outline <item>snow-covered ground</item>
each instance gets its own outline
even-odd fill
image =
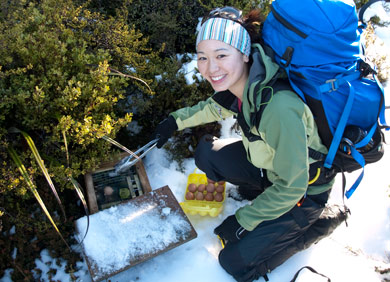
[[[331,235],[310,248],[295,255],[269,274],[270,281],[282,282],[291,280],[297,270],[303,266],[308,265],[331,278],[332,282],[361,281],[379,282],[390,277],[379,274],[376,268],[390,270],[390,178],[387,174],[390,166],[390,145],[385,145],[386,154],[380,162],[366,166],[364,179],[352,197],[346,202],[352,213],[348,220],[348,227],[343,224]],[[219,240],[213,233],[213,229],[226,217],[234,213],[236,209],[247,202],[239,202],[230,198],[226,198],[223,211],[216,217],[193,215],[188,216],[197,233],[198,237],[182,245],[110,278],[114,282],[156,282],[179,282],[183,281],[194,282],[231,282],[236,281],[220,267],[217,257],[221,247]],[[166,151],[155,149],[149,153],[144,162],[153,189],[168,185],[179,202],[184,200],[184,193],[187,181],[187,176],[195,170],[193,158],[184,162],[185,173],[180,172],[177,163],[169,161]],[[57,274],[51,278],[55,281],[71,281],[70,276],[64,272],[65,261],[58,267],[45,249],[36,261],[36,266],[45,272],[52,268],[57,269]],[[327,280],[304,269],[297,281],[304,282],[319,282]],[[338,178],[331,195],[331,202],[341,203],[341,179]],[[80,270],[76,273],[79,281],[91,282],[86,264],[79,263]],[[223,131],[227,133],[232,121],[227,119],[223,124]],[[349,185],[356,178],[357,173],[348,175]],[[116,245],[120,248],[125,242],[118,241]],[[1,281],[10,281],[6,274]],[[233,185],[227,185],[228,190],[235,189]],[[42,276],[42,281],[51,281],[46,277]],[[100,241],[96,239],[96,246],[101,245]],[[120,236],[122,240],[126,240],[126,236]],[[389,140],[390,133],[386,133]],[[102,230],[108,226],[101,226]],[[261,277],[258,282],[264,281]]]
[[[361,281],[368,282],[385,281],[390,278],[390,178],[387,174],[390,167],[390,145],[385,145],[385,155],[380,162],[366,166],[365,177],[352,197],[345,201],[352,213],[348,220],[348,227],[343,224],[339,226],[333,234],[308,249],[297,254],[269,274],[270,281],[282,282],[291,280],[297,270],[303,266],[308,265],[331,278],[332,282]],[[212,232],[226,217],[234,213],[237,208],[247,203],[236,201],[231,198],[226,198],[223,211],[216,217],[193,215],[188,216],[198,235],[197,238],[110,278],[110,281],[125,282],[137,281],[142,282],[179,282],[183,281],[194,282],[234,282],[233,278],[220,267],[217,256],[221,248],[220,242]],[[162,149],[155,149],[147,155],[144,161],[149,179],[153,189],[168,185],[179,202],[183,201],[187,177],[195,168],[194,159],[189,159],[184,162],[184,173],[180,171],[177,163],[170,161],[166,152]],[[46,273],[51,267],[57,270],[51,281],[72,281],[71,276],[65,272],[65,260],[58,264],[51,258],[47,250],[42,250],[40,258],[36,258],[36,267],[42,270],[41,281],[50,281]],[[377,33],[386,45],[377,51],[389,58],[390,40],[390,27],[376,29]],[[91,278],[85,263],[80,262],[77,266],[77,272],[73,274],[80,281],[90,282]],[[306,270],[301,273],[297,281],[304,282],[318,282],[327,280]],[[330,202],[341,203],[341,178],[338,177],[332,192]],[[222,137],[228,137],[232,134],[229,129],[233,121],[229,119],[222,123]],[[10,274],[13,270],[9,268],[0,280],[6,282],[11,281]],[[352,184],[359,172],[347,175],[347,186]],[[383,13],[378,3],[366,13]],[[390,85],[384,88],[388,105],[390,100]],[[390,21],[389,12],[381,15],[382,21]],[[233,185],[227,184],[227,191],[235,189]],[[390,140],[390,132],[386,132],[387,140]],[[380,270],[387,270],[386,274],[379,274]],[[387,120],[390,121],[390,113],[388,109]],[[191,69],[194,64],[188,64]],[[96,245],[101,244],[97,240]],[[257,281],[265,281],[261,278]]]

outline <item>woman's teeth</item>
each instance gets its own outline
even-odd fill
[[[223,78],[225,75],[219,75],[221,76],[211,77],[211,80],[216,81],[217,81]]]

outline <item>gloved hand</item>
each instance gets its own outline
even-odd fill
[[[159,139],[157,142],[157,148],[161,148],[173,134],[178,128],[175,120],[173,116],[169,115],[168,118],[165,119],[158,124],[152,136],[152,139]]]
[[[232,215],[228,217],[219,225],[219,226],[214,229],[214,233],[220,237],[220,239],[224,241],[224,243],[231,243],[236,242],[243,238],[243,237],[249,233],[249,231],[248,231],[241,226],[238,222],[235,216],[236,215]]]

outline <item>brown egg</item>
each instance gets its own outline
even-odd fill
[[[114,190],[111,186],[106,186],[104,189],[104,194],[105,196],[109,196],[113,194]]]
[[[207,192],[212,193],[215,191],[215,185],[213,184],[208,184],[206,187]]]
[[[223,201],[223,197],[222,193],[216,193],[214,197],[215,201],[219,202]]]
[[[204,197],[203,193],[198,191],[196,194],[196,200],[203,200],[204,198]]]
[[[213,201],[214,199],[213,193],[207,193],[205,197],[205,200],[208,201]]]
[[[188,191],[192,192],[193,194],[197,189],[196,184],[192,183],[191,182],[188,186]]]
[[[201,184],[199,185],[198,185],[197,189],[200,193],[201,192],[205,191],[206,187],[205,184]]]
[[[211,184],[215,184],[215,181],[208,178],[207,179],[207,183]]]
[[[187,192],[185,198],[188,200],[193,200],[195,198],[194,193],[190,192]]]
[[[218,185],[215,189],[217,193],[222,193],[224,190],[224,186],[220,185]]]
[[[224,185],[225,183],[225,181],[218,181],[219,186],[220,185]]]

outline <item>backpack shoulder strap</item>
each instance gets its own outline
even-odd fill
[[[279,78],[280,74],[277,74],[275,79],[272,79],[261,93],[262,97],[261,102],[262,100],[262,104],[257,112],[255,113],[254,124],[259,125],[261,120],[262,115],[266,107],[274,94],[279,93],[277,92],[285,90],[289,90],[293,91],[293,90],[287,78]]]
[[[257,128],[260,124],[262,115],[268,103],[271,99],[273,95],[280,91],[285,90],[292,90],[292,89],[287,78],[285,79],[279,78],[281,71],[276,74],[261,92],[261,99],[262,103],[258,111],[252,113],[250,118],[251,122],[251,125],[248,125],[241,111],[238,113],[237,118],[239,124],[248,140],[251,142],[258,140],[263,140],[259,135],[256,135],[250,132],[251,127],[255,125]],[[252,93],[252,95],[256,95],[258,93]],[[256,100],[254,97],[254,101]]]

